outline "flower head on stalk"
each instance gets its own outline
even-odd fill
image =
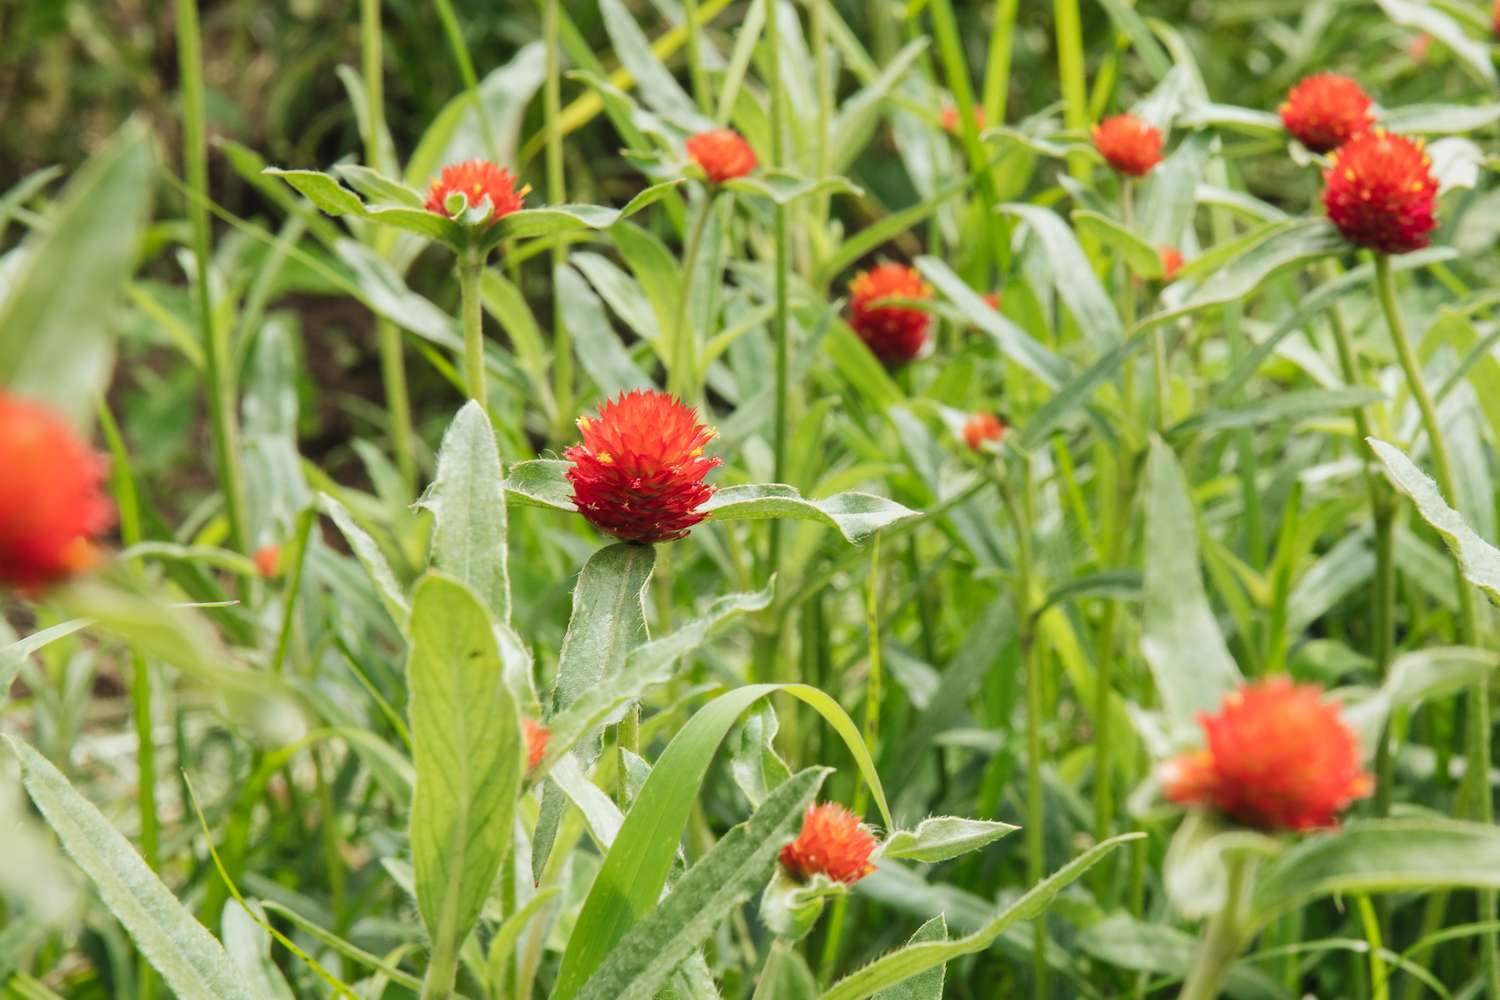
[[[975,452],[982,451],[988,443],[1002,441],[1009,430],[1008,426],[995,414],[988,412],[979,412],[968,416],[963,428],[963,436],[968,447]]]
[[[1162,269],[1162,281],[1169,282],[1174,280],[1184,264],[1183,256],[1176,248],[1168,246],[1161,246],[1158,251]]]
[[[721,128],[702,132],[690,137],[685,144],[686,152],[710,182],[717,184],[745,176],[757,168],[758,162],[754,152],[746,140],[735,129]]]
[[[0,586],[8,586],[29,594],[92,567],[100,556],[94,540],[114,523],[115,509],[104,489],[106,460],[73,432],[60,416],[45,407],[0,392]]]
[[[943,106],[939,117],[940,123],[944,130],[951,134],[958,135],[961,131],[961,122],[958,108],[952,103]],[[977,130],[983,131],[986,124],[986,116],[982,105],[976,103],[973,107],[973,114]]]
[[[1309,150],[1322,154],[1333,150],[1373,127],[1374,119],[1370,112],[1371,100],[1357,82],[1348,77],[1332,73],[1320,73],[1305,78],[1293,87],[1278,110],[1285,129]]]
[[[838,803],[808,805],[804,818],[803,827],[797,838],[783,848],[779,856],[782,868],[795,882],[806,882],[818,874],[839,883],[852,885],[873,872],[875,867],[871,860],[876,847],[875,836],[848,810]]]
[[[601,404],[596,416],[582,416],[577,421],[582,437],[581,443],[566,450],[565,457],[573,463],[566,475],[573,487],[573,501],[585,518],[601,530],[625,541],[652,543],[680,539],[708,515],[697,510],[714,493],[714,487],[702,481],[708,472],[722,463],[718,458],[705,457],[704,450],[716,433],[698,421],[697,410],[660,391],[634,390]]]
[[[1427,247],[1430,233],[1436,226],[1434,214],[1439,185],[1431,172],[1432,163],[1421,140],[1412,140],[1377,128],[1357,136],[1331,154],[1324,178],[1326,184],[1323,200],[1329,218],[1349,242],[1386,254],[1402,254]]]
[[[1325,700],[1320,687],[1295,684],[1283,677],[1243,686],[1227,695],[1218,713],[1199,715],[1207,746],[1167,761],[1159,774],[1166,798],[1181,804],[1211,807],[1246,826],[1269,831],[1298,831],[1336,826],[1338,813],[1373,790],[1372,778],[1360,768],[1359,750],[1353,734],[1340,717],[1337,707]]]
[[[850,326],[881,362],[893,368],[915,360],[927,341],[932,316],[924,310],[906,305],[884,303],[889,299],[924,300],[932,297],[933,291],[915,269],[897,263],[883,263],[871,269],[859,272],[850,283]]]
[[[488,197],[492,209],[485,224],[492,225],[505,216],[522,208],[523,200],[529,192],[529,186],[517,190],[515,179],[509,171],[483,159],[474,159],[444,167],[439,177],[431,182],[425,207],[427,211],[452,219],[449,200],[453,195],[462,194],[468,209],[476,208]]]
[[[1106,119],[1092,128],[1092,136],[1095,147],[1113,169],[1122,174],[1135,177],[1146,176],[1162,159],[1163,137],[1159,130],[1130,114],[1122,114]]]

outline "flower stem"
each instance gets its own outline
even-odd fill
[[[697,0],[684,0],[683,9],[687,35],[686,45],[690,79],[694,97],[700,110],[705,114],[711,114],[711,96],[709,80],[701,61],[700,38],[701,26]]]
[[[177,0],[176,10],[183,125],[184,180],[190,192],[188,211],[191,223],[197,309],[207,383],[207,399],[216,459],[232,549],[248,555],[249,538],[245,517],[245,496],[232,385],[225,363],[228,353],[223,327],[215,319],[210,287],[211,266],[208,182],[201,44],[196,0]],[[248,581],[242,578],[241,587],[248,588]]]
[[[487,409],[485,381],[481,286],[483,271],[483,259],[470,250],[461,257],[459,267],[461,302],[461,314],[464,343],[464,364],[465,386],[471,398]]]
[[[1248,881],[1247,862],[1242,858],[1232,858],[1227,861],[1228,887],[1224,906],[1210,921],[1193,967],[1179,996],[1179,1000],[1213,1000],[1220,995],[1220,988],[1238,956],[1244,942],[1240,913]]]
[[[566,191],[562,140],[559,54],[560,0],[546,0],[543,10],[543,27],[546,56],[546,71],[544,87],[544,127],[548,200],[554,204],[566,202]],[[557,407],[556,432],[560,438],[569,431],[573,417],[573,356],[570,330],[563,319],[560,307],[554,302],[553,319],[554,350],[553,371],[553,392]],[[559,238],[552,249],[552,270],[554,278],[567,261],[567,242]]]
[[[982,101],[987,122],[999,124],[1004,122],[1008,103],[1009,82],[1011,73],[1015,23],[1020,0],[999,0],[996,6],[982,91]]]
[[[686,403],[695,404],[702,393],[701,386],[697,384],[697,362],[694,356],[694,337],[689,314],[695,273],[706,227],[718,201],[710,188],[704,195],[699,211],[693,220],[688,233],[681,262],[681,291],[674,320],[669,349],[671,360],[668,382],[668,391]]]
[[[421,1000],[448,1000],[453,994],[458,968],[458,951],[456,942],[450,940],[451,934],[445,938],[434,942],[420,996]]]
[[[1061,89],[1064,106],[1064,122],[1069,131],[1084,132],[1088,125],[1087,91],[1079,0],[1054,0],[1053,7]],[[1089,160],[1085,154],[1076,153],[1069,157],[1070,171],[1077,178],[1086,178],[1089,173]]]
[[[1459,501],[1452,464],[1433,400],[1425,385],[1419,361],[1406,330],[1397,299],[1393,272],[1388,256],[1377,253],[1375,263],[1379,297],[1408,387],[1417,403],[1432,456],[1437,486],[1455,507]],[[1493,807],[1488,782],[1491,730],[1488,677],[1482,676],[1469,688],[1465,783],[1471,818],[1487,825],[1493,820]],[[1477,642],[1478,620],[1474,592],[1464,576],[1456,559],[1454,564],[1459,606],[1459,643],[1472,646]],[[1483,935],[1480,944],[1487,994],[1493,1000],[1500,997],[1500,953],[1494,933]],[[1479,892],[1479,920],[1493,923],[1498,910],[1495,892]]]

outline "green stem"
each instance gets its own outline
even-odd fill
[[[1006,117],[1013,51],[1014,32],[1019,0],[999,0],[996,7],[988,51],[985,76],[983,81],[982,100],[987,122],[998,125],[1004,122]]]
[[[700,111],[706,115],[711,115],[711,91],[709,81],[701,60],[700,40],[701,26],[697,0],[684,0],[683,8],[687,34],[686,48],[689,73],[693,94]]]
[[[486,152],[491,160],[498,159],[498,145],[493,129],[486,114],[479,89],[477,74],[464,40],[462,30],[450,0],[436,0],[436,8],[448,42],[462,79],[470,96]]]
[[[460,260],[459,267],[464,354],[463,362],[466,388],[470,397],[487,409],[485,378],[481,285],[484,266],[482,258],[472,251],[467,251]]]
[[[1220,996],[1220,990],[1244,943],[1244,933],[1241,926],[1241,910],[1248,883],[1247,862],[1240,857],[1228,861],[1228,886],[1224,907],[1210,921],[1194,965],[1179,996],[1179,1000],[1212,1000]]]
[[[177,0],[176,12],[182,104],[184,180],[191,194],[187,208],[191,222],[197,311],[207,382],[207,398],[215,453],[232,549],[248,555],[249,538],[245,515],[245,497],[233,393],[224,364],[228,353],[222,326],[215,320],[209,281],[211,267],[208,181],[201,43],[196,0]]]
[[[695,384],[697,369],[694,346],[694,334],[690,324],[689,310],[695,273],[707,224],[717,203],[714,188],[710,187],[705,194],[701,206],[690,227],[682,256],[680,273],[682,278],[669,349],[671,360],[668,382],[668,390],[684,402],[696,403],[702,392],[701,386]]]
[[[553,204],[565,203],[566,195],[562,134],[559,123],[561,111],[559,49],[561,0],[545,0],[543,11],[543,29],[546,54],[546,73],[544,85],[544,132],[548,199]],[[574,415],[574,363],[570,329],[564,321],[560,306],[554,301],[553,318],[554,350],[553,391],[557,406],[556,433],[560,438],[569,432]],[[556,276],[567,261],[567,241],[558,238],[552,249],[552,267],[555,287]],[[696,24],[696,19],[689,13],[689,24]]]
[[[1054,0],[1053,7],[1061,91],[1064,104],[1064,122],[1069,131],[1084,132],[1088,126],[1087,92],[1080,12],[1078,0]],[[1086,178],[1089,173],[1089,161],[1086,155],[1079,153],[1069,157],[1070,171],[1076,178]]]
[[[1432,456],[1437,485],[1450,503],[1459,504],[1452,464],[1433,400],[1425,385],[1419,361],[1399,311],[1393,271],[1388,256],[1377,253],[1375,263],[1379,297],[1409,389],[1417,403]],[[1488,680],[1483,676],[1469,688],[1465,783],[1471,818],[1488,825],[1494,817],[1488,782],[1490,758],[1490,717]],[[1459,643],[1472,646],[1477,642],[1478,616],[1473,588],[1469,586],[1456,560],[1454,566],[1459,605]],[[1500,947],[1494,934],[1485,934],[1480,941],[1487,995],[1493,1000],[1500,998]],[[1495,892],[1479,892],[1479,920],[1494,921],[1498,911]]]
[[[458,969],[458,950],[456,942],[446,939],[434,941],[427,971],[424,977],[420,1000],[449,1000],[453,995]]]

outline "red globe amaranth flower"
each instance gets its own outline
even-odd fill
[[[685,148],[692,160],[700,167],[711,182],[718,183],[745,176],[757,167],[757,158],[746,140],[736,131],[725,127],[696,134],[686,141]]]
[[[1002,300],[1002,296],[1000,291],[995,291],[983,295],[984,300],[989,307],[996,311],[1000,311]]]
[[[850,283],[851,303],[850,325],[858,336],[882,362],[889,366],[898,366],[912,361],[926,343],[932,316],[924,310],[902,305],[881,305],[880,300],[891,299],[926,300],[932,296],[932,289],[913,268],[894,263],[884,263],[866,271],[860,271]]]
[[[262,578],[271,579],[278,575],[278,570],[280,558],[280,547],[274,544],[270,544],[258,548],[253,555],[253,561],[257,572]]]
[[[1226,696],[1218,714],[1201,714],[1199,720],[1206,734],[1207,749],[1181,756],[1165,765],[1160,775],[1167,798],[1183,804],[1211,806],[1244,825],[1264,830],[1304,830],[1336,826],[1338,812],[1373,790],[1372,778],[1360,768],[1358,744],[1333,703],[1325,701],[1320,687],[1294,684],[1283,677],[1243,686]]]
[[[527,751],[527,771],[535,769],[544,756],[550,736],[548,728],[529,718],[523,717],[522,725]]]
[[[0,583],[28,593],[89,568],[99,560],[94,539],[114,523],[115,509],[102,487],[107,467],[103,457],[78,438],[67,424],[49,409],[0,392]]]
[[[1371,100],[1354,79],[1334,73],[1321,73],[1304,78],[1291,90],[1279,109],[1281,119],[1286,130],[1307,148],[1316,153],[1327,153],[1374,126],[1374,120],[1370,112]]]
[[[980,451],[986,442],[1000,442],[1008,431],[1008,426],[993,413],[981,412],[972,414],[966,421],[963,428],[963,434],[966,444],[971,450]]]
[[[960,133],[961,127],[957,106],[949,104],[944,106],[940,113],[940,124],[948,132],[956,135]],[[981,131],[985,128],[986,118],[983,107],[976,103],[973,107],[973,113],[977,129]]]
[[[1181,253],[1175,247],[1163,246],[1158,249],[1163,275],[1163,280],[1167,282],[1173,281],[1183,265],[1184,261]]]
[[[652,543],[680,539],[708,515],[695,512],[714,493],[714,487],[702,481],[707,473],[722,463],[720,459],[704,457],[704,449],[716,432],[698,422],[696,411],[664,392],[633,390],[601,405],[596,418],[584,416],[577,420],[583,440],[563,453],[573,464],[566,474],[573,487],[573,501],[585,518],[602,531],[626,541]]]
[[[1323,201],[1330,220],[1351,243],[1387,254],[1400,254],[1424,248],[1429,244],[1428,234],[1435,228],[1434,209],[1439,186],[1431,172],[1431,161],[1420,140],[1412,140],[1377,129],[1359,135],[1333,153],[1324,176],[1326,186]]]
[[[528,185],[517,191],[514,178],[509,171],[483,159],[476,159],[444,167],[439,178],[432,180],[425,209],[448,218],[445,202],[451,193],[462,192],[466,197],[470,207],[477,207],[487,195],[493,207],[488,224],[496,223],[502,217],[522,208],[523,199],[530,189]]]
[[[804,816],[804,824],[797,838],[781,850],[780,863],[791,878],[798,882],[805,882],[818,873],[843,884],[854,884],[876,869],[870,859],[877,843],[872,833],[860,823],[859,818],[839,804],[828,803],[808,806]]]
[[[1095,147],[1113,169],[1123,174],[1137,177],[1147,175],[1162,159],[1163,138],[1160,131],[1128,113],[1109,118],[1092,128],[1092,135]]]

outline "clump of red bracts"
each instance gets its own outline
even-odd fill
[[[801,884],[818,874],[847,885],[857,882],[875,870],[871,857],[876,847],[875,837],[855,815],[841,805],[829,803],[807,806],[802,829],[797,838],[780,852],[780,863],[790,877]]]
[[[1434,215],[1438,184],[1431,172],[1431,161],[1422,143],[1378,129],[1361,134],[1331,154],[1330,164],[1325,173],[1324,205],[1330,220],[1351,243],[1387,254],[1401,254],[1425,248],[1436,223]]]
[[[913,268],[894,263],[884,263],[866,271],[859,272],[851,282],[850,325],[858,336],[885,365],[893,367],[908,363],[916,358],[926,343],[931,322],[931,315],[924,310],[905,305],[882,303],[889,299],[924,300],[932,297],[932,289]]]
[[[1370,112],[1371,100],[1354,80],[1338,74],[1322,73],[1305,78],[1292,89],[1278,110],[1287,131],[1312,152],[1321,153],[1330,152],[1374,126],[1374,120]]]

